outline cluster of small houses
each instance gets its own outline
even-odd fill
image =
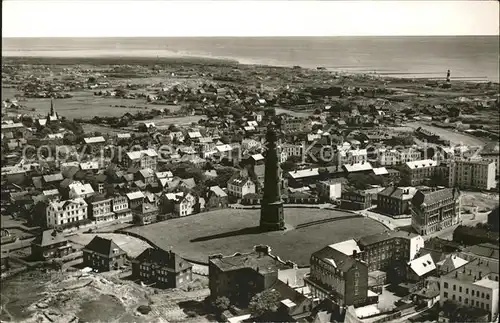
[[[101,149],[122,145],[126,148],[131,139],[131,134],[123,133],[113,136],[84,137],[82,145],[90,149],[90,158],[82,162],[73,161],[60,163],[56,160],[38,160],[32,163],[22,158],[20,153],[33,133],[21,123],[8,120],[2,121],[2,140],[12,152],[4,155],[6,166],[2,168],[2,180],[6,183],[24,183],[22,188],[3,186],[4,190],[10,189],[13,201],[31,199],[35,191],[34,199],[39,223],[51,227],[92,219],[96,224],[114,220],[133,220],[137,223],[144,224],[227,206],[230,201],[245,204],[259,204],[264,177],[265,160],[264,137],[270,119],[275,116],[252,112],[237,122],[246,124],[241,131],[246,132],[239,142],[222,143],[224,124],[229,128],[235,125],[230,120],[216,121],[219,127],[205,126],[172,129],[167,132],[153,132],[146,135],[151,148],[125,153],[118,162],[106,158],[96,159]],[[284,133],[279,149],[279,162],[283,163],[292,158],[301,160],[295,169],[281,175],[281,192],[286,203],[299,204],[313,204],[321,202],[339,202],[343,209],[368,209],[379,196],[390,195],[387,199],[381,198],[378,207],[386,213],[409,213],[408,201],[414,195],[401,193],[428,184],[430,178],[437,177],[441,186],[490,190],[496,187],[495,178],[498,174],[498,149],[483,149],[478,156],[467,146],[443,148],[430,158],[425,158],[426,152],[412,146],[396,149],[384,148],[383,142],[394,137],[382,131],[354,131],[362,141],[339,136],[335,127],[323,131],[314,125],[325,125],[321,115],[315,120],[285,116],[280,118],[280,126]],[[207,187],[206,191],[193,194],[193,190],[199,183],[193,178],[180,178],[169,172],[157,171],[164,164],[186,163],[202,169],[209,162],[216,167],[203,173],[204,179],[216,178],[219,164],[235,168],[236,174],[220,186]],[[367,175],[378,178],[382,184],[367,190],[351,190],[345,185],[353,175]],[[329,152],[331,161],[322,167],[314,166],[310,159],[324,151]],[[35,121],[41,128],[60,119],[52,105],[48,116]],[[437,191],[448,191],[441,194],[443,199],[457,196],[452,189],[428,189],[421,187],[420,191],[433,195]],[[419,128],[417,135],[432,140],[440,140],[433,134]],[[375,161],[368,150],[362,147],[368,143],[378,146]],[[160,155],[157,149],[162,144],[170,144],[174,149]],[[66,216],[67,207],[80,210]],[[454,159],[468,154],[475,158]],[[26,178],[32,179],[26,186]],[[156,127],[151,123],[148,128]],[[53,138],[59,134],[50,134]],[[384,206],[386,199],[389,206]]]

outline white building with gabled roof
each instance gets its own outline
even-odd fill
[[[87,204],[83,198],[76,198],[72,199],[63,201],[51,201],[48,205],[46,211],[46,216],[47,226],[51,228],[70,223],[81,221],[87,219]]]
[[[153,149],[147,149],[143,150],[130,152],[127,152],[126,156],[128,164],[128,167],[134,167],[140,169],[151,168],[149,169],[155,170],[157,169],[158,153]]]
[[[242,176],[237,176],[229,181],[227,185],[228,193],[228,194],[236,197],[241,198],[248,194],[255,194],[256,192],[256,186],[255,184],[250,178]]]

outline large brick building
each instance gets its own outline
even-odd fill
[[[405,163],[401,172],[401,181],[403,185],[407,185],[412,186],[420,185],[432,178],[435,173],[437,162],[433,160],[428,159],[426,160],[422,160],[407,162]]]
[[[246,306],[254,295],[270,288],[278,282],[278,271],[293,268],[293,264],[283,262],[271,254],[269,246],[255,246],[253,252],[245,254],[236,253],[235,255],[225,257],[221,255],[209,256],[209,285],[211,296],[214,300],[220,297],[227,297],[232,303],[237,305]]]
[[[354,249],[347,252],[340,250],[333,245],[324,248],[312,254],[310,262],[311,267],[310,274],[305,277],[304,280],[314,296],[321,299],[331,299],[341,306],[361,306],[367,304],[368,298],[368,265],[362,260],[358,250]]]
[[[147,284],[155,284],[156,287],[163,288],[175,288],[192,281],[192,264],[185,260],[175,253],[170,251],[166,251],[158,248],[149,248],[144,251],[136,258],[132,260],[132,276]]]
[[[101,272],[119,269],[120,267],[124,265],[126,257],[126,252],[110,239],[106,239],[98,236],[95,236],[83,249],[83,264],[87,267],[92,268]]]
[[[411,204],[412,226],[418,234],[425,235],[435,232],[459,223],[460,215],[460,193],[455,188],[446,188],[428,192],[417,191],[414,196]]]
[[[424,247],[424,239],[419,235],[402,231],[389,231],[363,237],[358,240],[358,245],[362,253],[362,258],[367,264],[369,272],[376,271],[383,271],[387,273],[387,277],[391,279],[397,280],[406,276],[406,267],[408,262],[414,259],[420,248]]]
[[[458,160],[450,163],[449,174],[449,187],[472,188],[488,190],[496,187],[496,183],[495,179],[496,173],[496,169],[495,162],[478,160]]]
[[[480,259],[476,259],[440,277],[440,302],[441,306],[447,301],[453,301],[465,307],[472,307],[482,309],[488,312],[488,322],[497,317],[499,312],[499,270],[498,263],[492,262],[486,262]]]
[[[340,206],[344,209],[355,210],[362,210],[371,207],[372,203],[372,194],[366,191],[360,190],[344,190],[341,194],[341,202]]]
[[[377,209],[381,212],[387,214],[393,215],[397,215],[410,214],[410,207],[411,201],[413,197],[416,192],[416,189],[412,187],[395,187],[391,186],[378,193],[377,202]]]

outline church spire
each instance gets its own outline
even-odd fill
[[[58,115],[55,111],[53,99],[51,99],[51,103],[50,112],[48,116],[48,120],[51,121],[59,120],[58,119]]]

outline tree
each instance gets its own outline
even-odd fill
[[[276,290],[269,289],[262,292],[254,296],[251,300],[249,305],[249,309],[253,315],[258,316],[271,312],[277,312],[278,306],[281,296]]]
[[[227,297],[221,296],[222,297],[217,297],[213,303],[212,304],[212,305],[217,313],[219,315],[223,312],[228,309],[230,305],[230,301]]]
[[[297,164],[293,161],[288,159],[286,161],[281,164],[281,168],[284,173],[288,173],[288,172],[296,169],[297,168]]]
[[[235,168],[229,167],[223,167],[216,170],[217,174],[217,177],[213,179],[208,180],[207,182],[207,186],[215,186],[226,187],[227,183],[236,172]]]

